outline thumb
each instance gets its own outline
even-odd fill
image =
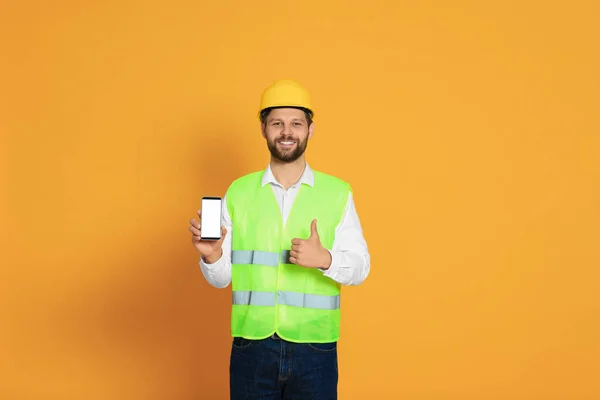
[[[311,224],[311,238],[316,237],[318,238],[319,237],[316,224],[316,219],[313,219],[312,223]]]
[[[221,244],[222,244],[225,238],[227,233],[227,229],[223,226],[221,228],[221,239],[219,239],[218,243]]]

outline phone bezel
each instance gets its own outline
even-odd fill
[[[201,200],[201,226],[202,224],[204,209],[203,204],[204,200],[217,200],[220,202],[219,213],[219,220],[221,220],[222,215],[222,203],[223,199],[221,197],[215,196],[203,196]],[[219,229],[219,237],[205,237],[201,235],[201,240],[213,241],[217,241],[221,239],[222,235],[221,233],[221,229]]]

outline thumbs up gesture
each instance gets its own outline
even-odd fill
[[[317,230],[317,222],[315,218],[311,224],[311,234],[309,238],[305,240],[304,239],[294,238],[291,242],[290,262],[308,268],[315,268],[328,269],[331,263],[331,256],[328,250],[322,246]]]

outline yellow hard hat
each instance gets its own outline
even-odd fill
[[[258,114],[260,119],[260,114],[264,109],[272,107],[299,107],[307,109],[314,115],[312,107],[311,97],[307,89],[295,81],[290,79],[282,79],[274,82],[262,92],[260,107]]]

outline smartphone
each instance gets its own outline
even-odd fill
[[[201,199],[201,240],[221,240],[221,225],[222,203],[222,198],[218,197],[206,196]]]

